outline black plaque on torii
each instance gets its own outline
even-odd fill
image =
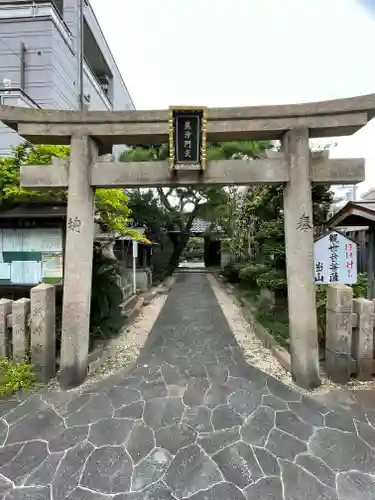
[[[169,135],[170,165],[172,170],[205,170],[206,164],[207,132],[206,108],[195,106],[171,106],[169,109]]]

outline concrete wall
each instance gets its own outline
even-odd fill
[[[137,269],[136,272],[136,283],[137,289],[143,292],[149,290],[152,286],[152,270],[148,268],[146,269]]]
[[[79,0],[64,0],[64,21],[58,14],[52,5],[37,6],[37,10],[31,11],[32,3],[14,5],[14,18],[5,17],[5,6],[0,5],[0,96],[3,92],[2,87],[4,78],[11,80],[11,87],[20,87],[21,62],[20,49],[22,41],[27,49],[25,60],[26,65],[24,90],[40,107],[52,109],[79,109],[80,91],[79,54],[79,45],[76,40],[80,40],[79,5]],[[89,3],[84,8],[84,16],[113,76],[112,103],[107,98],[89,67],[85,64],[84,77],[84,95],[90,95],[89,110],[108,110],[135,109],[132,101],[93,11]],[[0,123],[0,155],[10,154],[11,147],[21,143],[22,138]],[[118,145],[114,151],[116,155],[125,148]]]
[[[46,104],[51,96],[52,80],[51,64],[52,58],[52,21],[39,19],[35,21],[31,20],[7,21],[0,18],[0,88],[5,78],[11,80],[13,87],[20,87],[21,54],[20,49],[21,41],[29,48],[26,57],[26,62],[28,69],[26,73],[25,84],[26,89],[31,98],[41,98]],[[0,154],[7,154],[11,144],[16,145],[20,143],[20,137],[1,124],[0,129]]]
[[[95,14],[88,0],[84,12],[85,19],[96,40],[113,76],[113,84],[111,92],[112,96],[112,110],[128,110],[135,109],[134,105],[125,83],[105,38]],[[91,100],[89,109],[96,110],[106,109],[102,107],[104,105],[102,100],[97,93],[91,94],[88,81],[84,86],[85,92],[89,92],[91,96]],[[117,159],[126,146],[118,145],[113,147],[113,153]],[[71,2],[76,2],[80,0],[67,0]]]
[[[113,110],[128,110],[135,109],[130,95],[121,74],[106,40],[93,10],[89,2],[87,2],[89,6],[86,6],[84,11],[85,19],[89,26],[92,32],[113,75]],[[74,2],[78,0],[70,0]]]

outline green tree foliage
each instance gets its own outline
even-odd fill
[[[66,190],[49,190],[38,191],[21,189],[20,184],[20,167],[30,165],[51,165],[54,157],[66,159],[69,157],[70,148],[65,146],[33,145],[26,143],[15,148],[11,156],[0,159],[0,210],[4,210],[21,203],[34,202],[64,202],[68,199]],[[115,261],[106,259],[100,253],[94,252],[93,273],[92,302],[90,324],[90,344],[92,348],[94,340],[112,337],[121,330],[124,320],[120,307],[123,299],[121,290],[118,284],[118,278],[120,271]],[[101,223],[103,228],[113,234],[128,234],[137,239],[146,239],[127,227],[130,221],[131,211],[128,206],[128,198],[124,191],[119,189],[98,189],[96,193],[95,201],[96,211],[96,220]],[[0,380],[2,371],[5,382],[0,381],[0,395],[9,390],[9,386],[23,383],[23,365],[19,367],[6,364],[0,367]],[[25,381],[29,380],[27,370]]]
[[[177,265],[188,241],[194,219],[200,217],[219,224],[225,226],[233,208],[230,204],[231,199],[229,195],[230,189],[219,186],[204,185],[199,187],[156,188],[145,193],[141,191],[129,191],[130,205],[133,211],[135,219],[149,227],[159,227],[159,232],[175,229],[170,235],[173,242],[174,249],[169,262],[171,270]],[[260,157],[271,144],[265,141],[244,141],[242,142],[212,143],[208,145],[207,156],[209,160],[230,159],[236,159],[240,160]],[[120,155],[120,160],[125,162],[148,161],[160,161],[168,159],[168,145],[137,146],[126,150]]]
[[[286,295],[285,248],[283,200],[283,186],[270,186],[250,186],[242,198],[235,199],[238,209],[231,221],[230,237],[227,243],[232,262],[227,270],[228,275],[235,276],[238,280],[247,282],[249,286],[256,286],[270,289]],[[329,185],[316,184],[312,186],[313,214],[314,226],[320,226],[325,223],[332,201],[332,193]]]
[[[162,242],[166,239],[168,239],[166,231],[172,228],[173,224],[171,215],[165,209],[158,198],[156,191],[151,189],[147,190],[143,189],[134,189],[125,191],[129,199],[128,206],[132,213],[133,223],[136,226],[146,226],[151,240]]]
[[[35,201],[51,201],[53,202],[66,200],[66,190],[47,190],[39,191],[22,189],[20,186],[20,167],[24,165],[51,165],[53,157],[62,158],[68,158],[70,149],[68,146],[32,145],[29,143],[24,143],[14,148],[12,156],[0,158],[0,209],[5,209],[20,203]],[[122,234],[131,232],[126,227],[130,219],[131,212],[128,206],[128,198],[122,189],[98,189],[96,192],[96,208],[98,219],[110,232],[118,233]]]

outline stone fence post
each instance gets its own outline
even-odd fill
[[[359,380],[366,381],[372,380],[373,376],[373,347],[374,325],[374,302],[363,298],[358,298],[353,300],[353,310],[357,317],[357,322],[354,341],[355,341],[354,351],[357,364],[357,377]]]
[[[334,382],[344,384],[348,382],[351,376],[351,367],[352,353],[351,349],[352,343],[352,333],[353,325],[352,321],[353,305],[353,291],[351,287],[345,285],[337,284],[335,285],[329,285],[327,292],[326,320],[325,359],[327,376]]]
[[[8,317],[12,311],[12,300],[6,299],[0,299],[0,359],[9,356],[9,336]]]
[[[24,362],[29,355],[30,341],[29,321],[30,309],[30,299],[22,298],[13,302],[12,307],[12,347],[13,345],[12,354],[13,360],[17,362]]]
[[[30,293],[31,301],[31,320],[30,324],[31,336],[31,363],[34,367],[36,371],[38,379],[42,382],[47,382],[56,375],[56,337],[55,288],[53,285],[41,284],[31,289]]]

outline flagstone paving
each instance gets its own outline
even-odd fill
[[[204,274],[181,274],[151,332],[149,341],[140,357],[136,368],[130,375],[120,374],[96,384],[84,393],[45,392],[0,403],[0,498],[6,500],[208,500],[375,500],[375,410],[355,411],[355,419],[343,410],[337,412],[293,390],[246,363]]]

